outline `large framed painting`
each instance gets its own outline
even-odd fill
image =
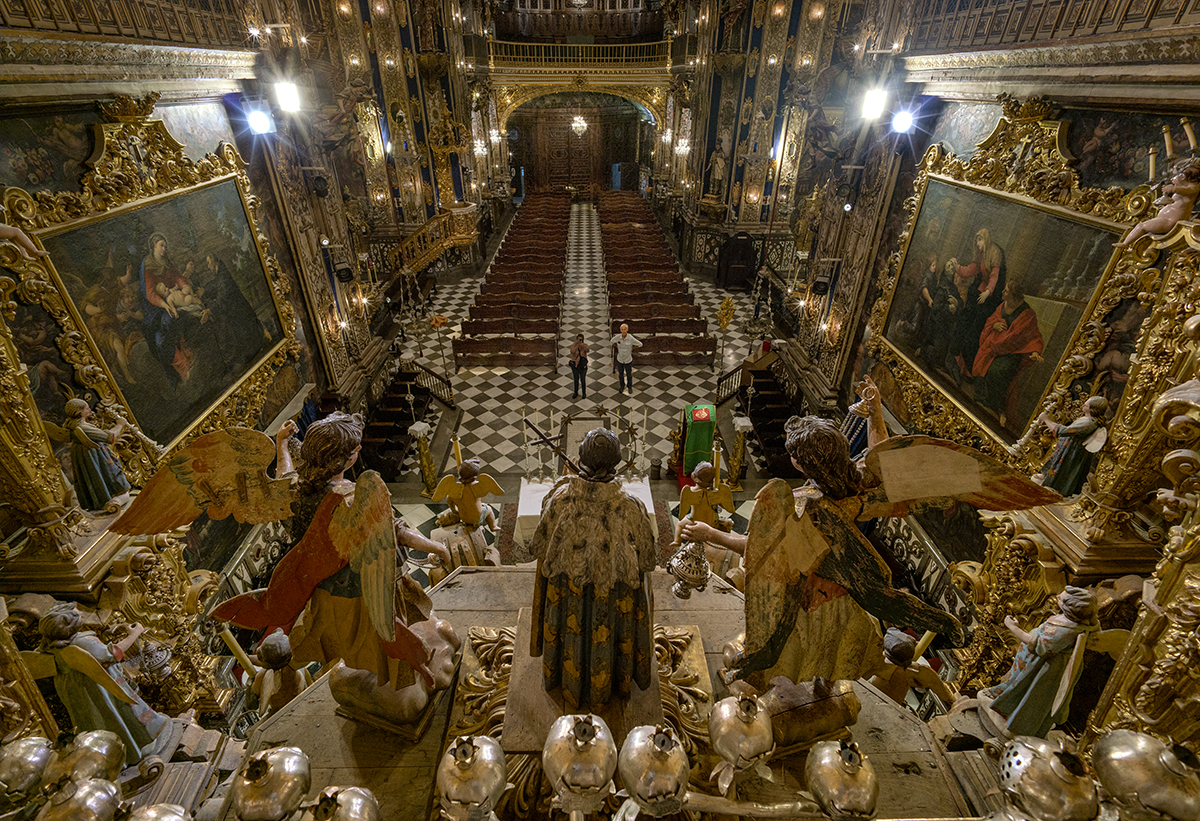
[[[42,234],[41,239],[119,391],[143,433],[167,447],[285,342],[281,317],[237,180],[227,177],[177,195],[107,213],[103,217]]]
[[[1048,388],[1107,268],[1124,227],[941,177],[930,176],[921,198],[884,326],[884,338],[908,363],[989,431],[1008,444],[1015,442],[1039,411]]]
[[[20,354],[29,372],[37,371],[36,402],[42,419],[54,423],[68,395],[84,398],[109,421],[124,416],[136,435],[122,438],[116,450],[132,482],[144,482],[165,455],[205,432],[234,425],[256,425],[271,383],[284,363],[298,355],[295,312],[286,295],[290,287],[258,223],[259,200],[251,193],[245,162],[227,142],[202,158],[193,160],[161,121],[151,118],[156,93],[139,100],[123,97],[100,105],[102,122],[94,126],[94,151],[77,189],[29,192],[12,186],[0,191],[8,222],[25,231],[47,254],[25,259],[10,245],[0,246],[0,311],[9,323],[20,323]]]

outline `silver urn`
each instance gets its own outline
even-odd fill
[[[834,741],[825,741],[813,745],[806,760],[805,777],[808,789],[825,812],[834,819],[859,819],[872,817],[875,813],[879,792],[878,777],[868,758],[859,751],[857,744]]]
[[[677,580],[672,587],[672,592],[677,598],[689,599],[692,590],[705,591],[711,570],[702,543],[690,541],[684,543],[667,564],[667,569]]]
[[[1090,821],[1099,814],[1099,804],[1095,783],[1088,775],[1084,762],[1077,756],[1064,750],[1059,744],[1030,736],[1018,736],[1006,745],[1000,759],[1000,790],[1019,811],[1034,821]]]
[[[126,821],[193,821],[193,815],[182,806],[171,804],[156,804],[150,806],[142,807],[133,811]]]
[[[112,821],[120,807],[121,797],[121,788],[111,781],[97,778],[88,778],[78,781],[67,781],[41,809],[36,817],[36,821]]]
[[[498,742],[488,736],[461,736],[454,740],[439,763],[436,778],[443,816],[452,821],[482,821],[491,817],[492,811],[506,789],[507,775],[504,753]]]
[[[312,812],[312,821],[379,821],[379,810],[377,800],[371,791],[364,788],[330,786],[323,790],[316,806]]]
[[[645,725],[634,728],[627,736],[620,750],[618,765],[622,786],[641,810],[655,817],[659,817],[677,812],[684,806],[689,783],[689,762],[683,747],[672,729],[665,725],[651,726]]]
[[[1200,816],[1200,776],[1169,745],[1149,735],[1126,730],[1115,730],[1100,738],[1091,749],[1092,769],[1118,809],[1123,821],[1193,821]],[[1186,755],[1189,764],[1193,757]]]
[[[730,696],[717,703],[710,712],[708,726],[711,745],[722,758],[737,769],[743,769],[756,763],[771,752],[774,746],[771,719],[768,711],[760,706],[758,699],[752,696]]]
[[[12,741],[0,748],[0,808],[18,801],[36,789],[43,775],[54,756],[53,746],[50,740],[40,737],[28,737]]]
[[[57,782],[65,776],[75,780],[93,778],[115,781],[125,767],[126,755],[125,745],[115,733],[105,730],[96,730],[78,734],[67,748],[47,770],[47,779],[51,782]]]
[[[299,808],[311,785],[311,772],[308,757],[302,750],[294,747],[279,747],[258,752],[252,755],[234,779],[231,791],[234,811],[239,821],[281,821]]]
[[[598,812],[613,789],[612,780],[617,768],[618,750],[610,729],[603,719],[594,715],[566,715],[557,719],[551,728],[543,749],[542,760],[543,770],[555,793],[555,803],[566,813],[577,811],[587,814]]]

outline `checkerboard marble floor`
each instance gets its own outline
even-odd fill
[[[678,415],[686,403],[713,399],[718,372],[711,367],[638,367],[635,350],[633,393],[620,395],[608,344],[610,328],[599,224],[596,212],[590,203],[575,203],[571,209],[558,368],[466,368],[452,376],[455,397],[463,414],[459,429],[463,453],[483,459],[493,474],[525,470],[521,414],[536,416],[544,429],[552,410],[556,425],[565,413],[595,413],[601,406],[611,415],[618,411],[623,424],[630,417],[640,429],[644,418],[648,429],[645,458],[665,457],[669,448],[668,434],[677,424]],[[467,277],[456,283],[438,285],[431,312],[450,317],[440,339],[430,330],[410,335],[403,352],[440,371],[447,362],[452,370],[451,335],[458,333],[483,277]],[[720,329],[715,319],[720,303],[727,295],[733,297],[737,309],[728,330],[720,372],[735,366],[750,352],[753,340],[742,331],[743,323],[752,318],[753,308],[746,294],[724,292],[702,278],[692,277],[688,283],[720,347]],[[572,400],[572,380],[568,360],[569,346],[577,333],[583,333],[591,349],[586,399]]]

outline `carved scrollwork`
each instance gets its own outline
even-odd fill
[[[255,425],[275,375],[285,361],[298,355],[295,311],[286,296],[290,287],[258,225],[259,200],[251,193],[245,163],[234,146],[223,142],[214,153],[194,162],[160,120],[148,120],[158,95],[153,92],[138,100],[123,96],[100,107],[107,122],[96,126],[97,150],[78,192],[27,192],[14,188],[3,189],[3,202],[10,223],[28,232],[37,242],[39,232],[83,220],[93,220],[114,209],[166,194],[180,194],[195,186],[227,179],[235,180],[265,268],[284,333],[284,341],[214,408],[201,418],[178,440],[177,447],[204,433],[234,425]],[[42,306],[61,328],[56,341],[65,362],[72,366],[77,383],[95,392],[110,417],[122,416],[134,423],[134,416],[124,401],[94,339],[88,333],[50,258],[25,260],[10,246],[0,246],[0,265],[20,278],[0,277],[0,309],[11,322],[15,314],[15,299]],[[134,426],[129,436],[123,437],[115,449],[132,483],[140,485],[147,481],[162,454],[161,449]]]

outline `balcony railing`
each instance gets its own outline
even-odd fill
[[[491,59],[496,67],[543,69],[558,68],[591,69],[664,69],[667,64],[668,53],[666,41],[647,43],[610,45],[531,43],[493,41],[489,44]]]
[[[1139,1],[1127,0],[918,0],[909,52],[917,54],[968,50],[972,48],[1018,46],[1102,35],[1135,34],[1200,24],[1200,2],[1196,0]]]
[[[247,48],[246,5],[239,0],[89,0],[85,2],[6,0],[0,3],[0,27],[32,34],[43,33],[95,35],[161,43],[223,48]]]

